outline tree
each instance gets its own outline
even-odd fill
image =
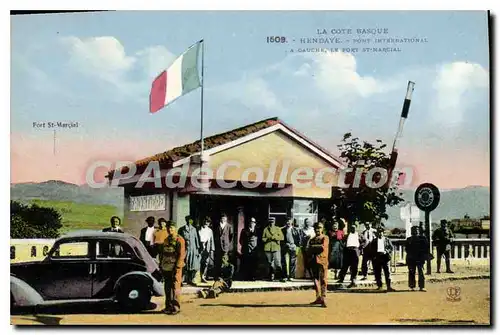
[[[57,210],[49,207],[41,207],[35,204],[31,205],[25,205],[15,201],[11,201],[11,238],[55,238],[59,237],[59,230],[62,226],[61,220],[61,216]]]
[[[338,219],[342,218],[346,220],[350,223],[359,222],[374,222],[379,223],[383,227],[382,219],[389,219],[386,210],[387,206],[395,206],[404,200],[400,196],[401,192],[398,193],[398,186],[389,183],[385,186],[376,188],[369,187],[362,182],[359,187],[338,188],[334,188],[332,194],[332,205],[331,207],[332,215]],[[346,163],[347,167],[351,168],[355,171],[361,168],[365,173],[375,167],[384,169],[388,171],[390,167],[390,156],[383,151],[387,145],[382,143],[382,141],[377,139],[375,145],[365,141],[361,143],[359,138],[353,138],[351,133],[346,133],[338,147],[341,153],[340,156]],[[375,174],[373,180],[375,183],[379,181],[381,176],[380,174]]]

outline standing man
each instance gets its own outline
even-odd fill
[[[218,228],[214,228],[215,255],[214,274],[215,278],[219,278],[221,274],[222,258],[225,253],[230,257],[233,249],[233,241],[234,231],[232,225],[228,223],[228,219],[226,214],[222,212]]]
[[[420,291],[425,291],[425,279],[424,272],[423,268],[425,263],[428,259],[429,251],[429,246],[426,237],[418,234],[419,227],[413,226],[411,229],[411,235],[406,241],[406,262],[409,271],[408,276],[408,281],[409,287],[412,291],[415,290],[415,280],[416,270],[418,270],[418,284]]]
[[[201,271],[201,281],[206,283],[207,278],[209,265],[211,258],[213,262],[215,248],[214,241],[213,232],[210,227],[211,223],[211,220],[208,216],[204,221],[202,228],[199,231],[200,242],[202,247],[201,256],[200,273]]]
[[[348,269],[350,268],[351,272],[350,282],[351,282],[348,288],[356,287],[356,278],[358,270],[359,259],[360,251],[360,246],[364,243],[362,236],[356,232],[356,224],[351,224],[345,239],[346,239],[344,253],[344,259],[343,266],[338,276],[338,284],[343,282]]]
[[[364,222],[365,229],[362,233],[364,243],[361,247],[361,254],[363,255],[362,260],[361,270],[362,280],[366,280],[368,272],[368,263],[372,261],[372,256],[373,256],[369,247],[370,243],[374,238],[376,233],[376,230],[372,228],[368,222]]]
[[[187,283],[191,285],[195,285],[194,281],[196,274],[200,269],[200,256],[201,246],[197,230],[193,225],[193,218],[189,215],[185,217],[186,224],[179,229],[179,235],[184,239],[186,247],[186,255],[184,273],[184,279]]]
[[[283,278],[288,281],[292,281],[295,277],[296,268],[297,252],[297,247],[299,247],[301,242],[299,232],[293,225],[293,218],[289,217],[288,216],[286,225],[283,230],[284,239],[282,248],[281,253],[282,251]]]
[[[155,219],[153,216],[149,216],[146,220],[147,227],[142,228],[140,234],[140,240],[144,245],[152,257],[155,257],[154,239],[155,229],[154,224],[155,226]]]
[[[181,294],[182,270],[184,266],[185,252],[185,242],[183,238],[177,234],[175,222],[168,221],[166,225],[167,225],[168,236],[160,247],[159,250],[159,259],[165,287],[165,308],[163,312],[170,315],[174,315],[180,313],[180,303],[179,299]]]
[[[450,258],[451,244],[453,240],[453,235],[451,231],[448,226],[447,222],[444,218],[440,223],[441,225],[433,234],[432,239],[436,246],[437,256],[437,273],[440,273],[441,261],[444,254],[445,259],[446,269],[446,273],[455,273],[451,269],[450,262]]]
[[[110,219],[110,227],[107,227],[102,230],[104,232],[114,232],[123,233],[123,231],[121,227],[121,221],[119,217],[117,216],[112,216]]]
[[[319,222],[314,225],[315,232],[315,236],[308,241],[307,246],[306,253],[310,259],[311,270],[316,293],[316,300],[311,303],[313,304],[319,304],[323,307],[327,307],[326,302],[326,297],[328,273],[328,254],[329,240],[328,236],[324,235],[324,226],[322,222]]]
[[[389,265],[391,260],[392,254],[394,248],[390,240],[384,236],[384,229],[381,227],[379,227],[376,232],[375,238],[373,238],[367,248],[372,256],[372,260],[374,272],[375,277],[378,289],[382,289],[382,270],[383,270],[388,293],[394,291],[391,285],[391,281]]]
[[[243,229],[240,236],[240,243],[242,247],[243,264],[242,266],[245,272],[244,277],[246,280],[250,280],[252,281],[256,279],[256,272],[258,264],[258,251],[257,249],[259,236],[256,227],[256,219],[252,217],[248,226]]]
[[[284,240],[284,237],[281,229],[275,225],[275,218],[271,217],[268,219],[269,225],[264,229],[263,233],[262,240],[264,244],[264,250],[270,271],[270,280],[274,281],[275,277],[275,273],[281,272],[280,242]]]

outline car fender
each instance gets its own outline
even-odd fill
[[[164,296],[164,290],[163,285],[154,278],[151,274],[147,272],[137,271],[133,271],[121,276],[117,281],[114,288],[116,293],[119,286],[124,282],[130,280],[137,280],[144,281],[150,287],[152,291],[155,296]]]
[[[42,297],[37,291],[24,281],[12,275],[10,277],[10,289],[12,297],[16,306],[35,306],[43,303],[45,301]]]

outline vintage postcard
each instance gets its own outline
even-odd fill
[[[39,14],[11,13],[11,78],[10,291],[11,325],[491,325],[490,214],[490,13],[486,11],[105,11]]]

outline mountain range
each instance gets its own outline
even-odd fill
[[[35,183],[23,183],[11,184],[11,200],[27,201],[35,199],[58,201],[69,201],[78,203],[93,204],[103,204],[115,206],[121,213],[123,210],[123,189],[107,187],[98,189],[92,188],[87,185],[77,185],[58,180],[50,180],[45,182]],[[443,218],[448,219],[461,218],[468,214],[471,218],[479,218],[485,215],[490,215],[490,188],[482,186],[470,186],[460,189],[442,190],[438,208],[432,212],[431,216],[433,223]],[[400,219],[400,207],[393,207],[388,209],[389,218],[386,224],[389,228],[405,226],[404,221]],[[413,202],[414,194],[414,190],[402,190],[404,201]],[[421,219],[423,222],[424,216],[421,212]]]

